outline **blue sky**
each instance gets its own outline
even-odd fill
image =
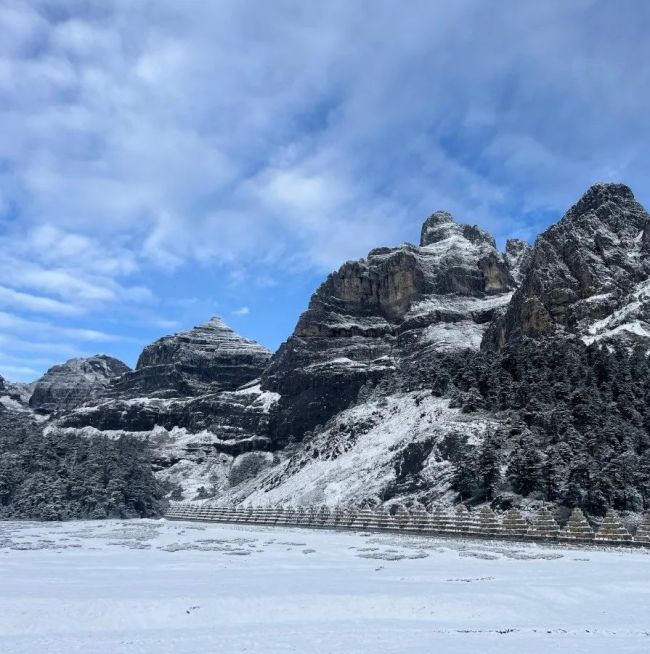
[[[501,244],[511,235],[530,239],[561,215],[594,180],[628,182],[641,202],[650,205],[648,108],[650,99],[650,4],[644,1],[478,1],[430,2],[332,1],[324,3],[167,0],[44,1],[2,0],[0,14],[0,373],[8,379],[32,380],[55,362],[104,351],[133,365],[142,346],[157,337],[220,315],[238,331],[274,349],[289,335],[313,291],[329,271],[377,246],[417,241],[422,220],[436,209],[448,209],[462,222],[477,223],[493,232]]]

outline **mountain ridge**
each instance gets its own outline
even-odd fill
[[[650,371],[646,355],[650,339],[650,220],[627,186],[597,183],[532,245],[512,238],[500,253],[492,236],[480,227],[457,223],[449,213],[437,210],[422,225],[420,243],[372,249],[364,259],[346,262],[317,288],[289,338],[274,353],[236,334],[217,316],[196,328],[161,338],[144,348],[135,370],[125,370],[71,404],[62,403],[37,423],[48,438],[131,437],[150,442],[155,475],[175,498],[292,503],[461,501],[509,506],[553,504],[559,507],[578,506],[597,514],[610,506],[629,512],[647,509],[650,496],[650,415],[644,397],[650,397]],[[8,398],[4,405],[25,411],[24,400]],[[624,482],[614,481],[626,467],[637,475]]]

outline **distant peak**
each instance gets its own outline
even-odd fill
[[[569,212],[571,214],[580,214],[592,211],[605,204],[610,202],[616,204],[627,204],[636,203],[632,190],[626,185],[619,183],[596,183],[589,188]]]
[[[451,214],[445,211],[440,210],[435,212],[427,218],[422,227],[420,243],[421,247],[434,243],[446,237],[446,226],[456,224]]]
[[[447,223],[454,223],[455,221],[453,217],[449,212],[442,210],[435,211],[425,222],[425,226],[427,224],[435,225]]]
[[[605,182],[600,182],[592,185],[585,193],[583,197],[593,196],[598,197],[609,197],[613,196],[624,197],[634,200],[634,196],[632,190],[626,185],[621,183]]]
[[[457,224],[451,214],[445,211],[435,211],[424,223],[422,227],[420,243],[420,247],[425,247],[437,243],[446,239],[453,235],[457,235],[477,245],[484,243],[496,247],[494,239],[490,234],[481,228],[475,225]]]
[[[224,321],[220,316],[213,316],[206,322],[198,326],[204,328],[216,329],[227,330],[232,330]]]

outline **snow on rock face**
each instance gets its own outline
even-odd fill
[[[220,491],[227,488],[230,468],[246,453],[255,452],[265,456],[272,444],[268,432],[269,415],[278,399],[277,394],[261,390],[258,382],[234,391],[226,391],[203,395],[193,398],[170,399],[145,397],[126,399],[109,398],[97,403],[78,408],[48,423],[45,429],[50,434],[74,434],[88,438],[103,436],[113,438],[128,435],[148,440],[153,446],[152,462],[158,478],[180,486],[186,499],[194,499],[197,489],[202,487]]]
[[[269,412],[277,399],[273,394],[261,391],[258,385],[244,393],[240,391],[215,393],[188,399],[173,400],[157,398],[109,399],[94,405],[82,407],[57,419],[54,424],[58,428],[82,430],[88,428],[104,433],[124,431],[146,435],[159,428],[171,431],[179,427],[191,434],[206,432],[212,434],[212,450],[233,453],[250,450],[253,442],[258,449],[268,446],[267,425]]]
[[[492,325],[486,337],[486,346],[502,347],[511,339],[524,335],[535,337],[565,332],[583,337],[588,341],[607,337],[630,336],[647,340],[649,335],[645,326],[650,310],[648,299],[643,289],[650,276],[650,216],[636,200],[628,187],[621,184],[598,184],[591,187],[576,205],[572,207],[562,219],[539,236],[526,264],[521,285],[514,295],[506,313]]]
[[[138,360],[135,370],[124,376],[113,385],[114,395],[118,397],[133,397],[148,396],[171,397],[194,396],[203,393],[234,389],[260,376],[271,356],[270,351],[254,341],[238,335],[217,316],[207,322],[190,330],[163,337],[144,348]]]
[[[504,257],[508,265],[511,274],[518,286],[521,282],[527,266],[530,262],[533,248],[528,242],[518,239],[507,239]]]
[[[160,339],[144,349],[135,371],[126,370],[120,377],[103,380],[100,390],[84,364],[69,362],[63,366],[68,382],[72,371],[83,371],[77,377],[95,384],[93,394],[84,396],[85,404],[78,395],[44,427],[51,434],[76,434],[90,438],[102,435],[114,438],[127,434],[150,440],[154,446],[153,463],[158,475],[163,479],[180,484],[191,499],[199,486],[215,488],[215,479],[227,480],[228,470],[238,457],[251,451],[264,452],[270,449],[269,417],[280,396],[275,392],[261,389],[258,377],[270,357],[270,352],[258,344],[236,334],[217,317],[197,328]],[[62,384],[48,384],[56,390]],[[45,385],[40,383],[40,391],[42,396]]]
[[[32,408],[36,410],[49,413],[72,410],[96,398],[108,387],[112,380],[131,370],[128,366],[115,358],[104,355],[97,355],[92,357],[72,359],[60,365],[53,366],[34,384],[29,403]]]
[[[433,397],[430,393],[418,391],[374,399],[341,412],[323,430],[304,441],[296,453],[253,479],[235,486],[220,497],[238,501],[249,500],[255,503],[320,504],[334,505],[347,502],[384,501],[398,495],[426,501],[448,497],[451,466],[440,453],[443,440],[451,433],[466,436],[470,442],[480,442],[493,421],[486,417],[471,418],[448,406],[448,400]]]
[[[308,309],[300,318],[293,334],[274,356],[262,377],[263,388],[281,393],[276,431],[279,439],[302,438],[303,433],[354,403],[361,387],[392,376],[405,362],[416,360],[421,350],[430,353],[479,347],[483,333],[495,312],[507,304],[515,285],[506,260],[497,250],[493,237],[479,227],[457,224],[447,212],[436,212],[423,224],[420,247],[406,244],[393,248],[379,248],[371,251],[366,259],[346,263],[326,280],[311,298]]]

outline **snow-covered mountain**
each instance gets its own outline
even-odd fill
[[[596,490],[593,474],[580,473],[576,458],[587,456],[586,470],[629,454],[642,472],[650,447],[643,397],[650,378],[641,355],[650,345],[650,219],[625,185],[598,183],[556,224],[540,235],[534,246],[512,239],[501,254],[492,236],[478,227],[457,223],[447,212],[436,212],[423,223],[420,243],[373,249],[364,260],[347,262],[317,289],[289,338],[275,354],[236,334],[217,317],[192,330],[161,338],[144,349],[134,371],[108,357],[70,362],[52,369],[35,384],[28,404],[51,416],[38,423],[49,435],[116,436],[127,433],[153,442],[156,473],[186,499],[320,503],[359,501],[488,499],[516,503],[530,500],[583,503],[634,502],[629,494],[636,491],[643,506],[646,481],[632,480],[624,500],[614,500],[614,490]],[[589,418],[599,412],[598,421],[620,435],[601,451],[590,441]],[[626,388],[613,387],[593,366],[616,365],[626,370]],[[3,386],[4,407],[26,411],[25,398]],[[581,403],[601,398],[603,404],[585,409]],[[616,363],[603,363],[609,352],[616,352]],[[530,488],[520,481],[528,476],[537,480]]]
[[[101,396],[108,388],[112,380],[130,371],[129,367],[117,359],[104,355],[97,355],[92,357],[71,359],[62,364],[53,366],[34,385],[29,400],[29,405],[36,410],[46,413],[53,413],[71,410]]]
[[[280,394],[275,420],[276,438],[302,440],[306,432],[323,423],[356,400],[360,390],[390,379],[398,379],[404,366],[424,366],[432,354],[468,348],[477,349],[495,311],[509,302],[516,283],[507,263],[489,234],[477,227],[457,224],[447,212],[436,212],[423,225],[420,246],[406,244],[393,248],[381,248],[371,251],[366,259],[347,263],[328,277],[312,297],[307,310],[300,318],[293,334],[274,356],[262,377],[263,387]]]
[[[521,283],[502,319],[493,326],[490,341],[499,346],[522,335],[537,336],[554,333],[578,335],[588,342],[614,337],[633,341],[650,339],[650,216],[636,200],[628,187],[621,184],[597,184],[590,188],[562,219],[539,236],[531,253]]]

